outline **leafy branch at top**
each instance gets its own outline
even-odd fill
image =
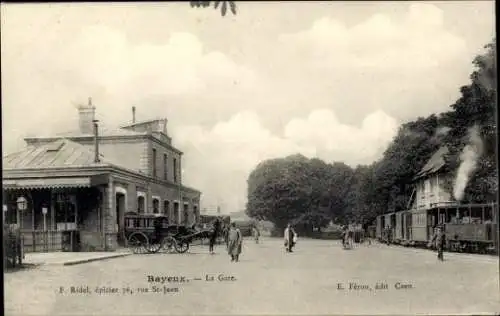
[[[221,15],[224,16],[227,14],[228,5],[233,15],[236,15],[237,11],[236,10],[236,5],[234,1],[191,1],[190,2],[191,7],[195,7],[197,8],[201,7],[205,8],[210,6],[212,2],[213,2],[215,10],[216,8],[217,10],[220,5],[221,8]]]

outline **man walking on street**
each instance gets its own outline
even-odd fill
[[[443,252],[445,244],[445,234],[443,225],[442,224],[437,226],[437,231],[434,235],[431,242],[435,242],[435,245],[437,249],[438,254],[437,255],[438,260],[442,261],[444,260],[443,256]]]
[[[239,255],[241,254],[242,248],[242,236],[241,232],[236,226],[234,222],[231,225],[229,229],[228,236],[228,253],[231,257],[231,262],[238,262],[239,260]]]
[[[220,222],[218,218],[216,218],[213,225],[213,230],[211,236],[210,234],[209,247],[209,252],[212,254],[214,254],[214,246],[218,237],[220,233]]]

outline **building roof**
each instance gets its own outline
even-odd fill
[[[420,171],[421,172],[418,172],[414,178],[414,180],[424,177],[437,172],[441,170],[446,164],[445,160],[445,156],[449,153],[448,147],[444,146],[442,146],[439,150],[435,152]]]
[[[120,161],[104,156],[100,153],[100,163],[95,163],[95,154],[93,149],[73,141],[65,138],[63,138],[38,146],[29,146],[22,151],[10,154],[3,157],[2,170],[17,169],[33,169],[56,168],[66,168],[103,167],[110,166],[117,168],[143,176],[145,175],[124,166]],[[200,193],[200,191],[181,184],[182,190]]]
[[[127,128],[136,126],[143,125],[150,123],[163,121],[165,122],[169,121],[165,118],[156,118],[154,119],[150,119],[136,122],[132,123],[125,124],[120,127],[123,128]]]
[[[68,167],[75,166],[90,166],[110,164],[110,162],[106,160],[100,154],[100,163],[95,163],[95,154],[92,150],[82,145],[64,138],[39,146],[29,146],[23,151],[7,155],[3,157],[3,169],[19,169]]]
[[[138,136],[148,134],[145,132],[138,132],[121,128],[108,128],[104,126],[100,126],[99,129],[99,137],[112,136],[133,136],[137,135]],[[81,136],[82,137],[94,136],[94,134],[82,134],[80,131],[76,130],[74,131],[73,131],[61,133],[56,134],[56,136],[63,137],[77,137]]]
[[[76,139],[94,137],[94,134],[88,134],[82,133],[77,130],[72,131],[68,131],[64,132],[56,133],[52,135],[36,136],[30,136],[24,137],[25,141],[36,140],[53,140],[63,138],[67,138]],[[99,133],[100,138],[112,137],[131,136],[141,136],[148,134],[145,132],[137,132],[129,130],[121,129],[116,129],[100,128]]]

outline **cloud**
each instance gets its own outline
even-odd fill
[[[217,95],[218,91],[227,91],[229,86],[232,94],[244,93],[251,90],[257,80],[253,70],[237,64],[221,52],[205,49],[200,40],[193,34],[182,32],[171,32],[163,43],[132,43],[123,32],[101,25],[93,25],[83,28],[66,41],[62,37],[47,44],[35,37],[21,53],[2,43],[2,54],[7,62],[3,76],[9,78],[3,86],[5,93],[3,103],[9,119],[4,127],[11,136],[6,139],[8,147],[13,147],[11,139],[28,134],[49,134],[74,129],[76,123],[75,106],[81,102],[86,102],[88,96],[92,96],[100,119],[107,125],[116,126],[131,119],[131,105],[138,106],[138,119],[148,119],[152,116],[165,116],[167,105],[171,112],[182,108],[184,104],[173,104],[165,100],[189,95],[197,97],[201,107],[200,97],[207,95]],[[36,115],[22,118],[22,108],[31,108]],[[144,101],[148,98],[162,99],[162,104],[152,105]],[[25,93],[27,85],[29,81],[29,93]],[[16,130],[24,130],[23,134],[19,135]],[[8,34],[12,37],[15,32],[11,30]],[[55,119],[54,113],[58,113],[59,119]],[[10,43],[15,43],[15,39],[10,38]],[[36,107],[35,102],[43,106]]]
[[[246,201],[246,179],[257,164],[263,160],[299,153],[311,158],[318,157],[328,162],[343,161],[353,166],[363,163],[369,163],[380,156],[397,131],[398,125],[395,119],[380,111],[372,113],[365,117],[361,126],[352,126],[341,123],[333,111],[326,109],[313,110],[306,119],[296,118],[288,122],[281,137],[274,134],[262,125],[258,116],[254,112],[246,111],[238,113],[226,121],[220,122],[208,130],[197,126],[185,126],[173,131],[173,137],[178,145],[185,150],[184,165],[185,171],[184,180],[203,191],[203,205],[214,205],[219,202],[224,201],[226,210],[235,211],[243,209]]]
[[[311,27],[307,30],[293,34],[283,34],[280,39],[281,43],[289,47],[298,46],[310,56],[313,65],[318,66],[339,69],[374,69],[393,70],[397,72],[411,71],[424,72],[438,67],[463,54],[466,48],[466,44],[463,39],[447,31],[443,26],[443,11],[430,4],[422,4],[414,3],[410,7],[405,17],[400,21],[394,21],[387,15],[377,13],[362,23],[348,27],[341,22],[327,16],[316,20]]]
[[[329,15],[316,19],[307,29],[294,33],[285,33],[280,36],[277,55],[286,57],[278,58],[274,68],[275,74],[286,73],[286,77],[280,80],[283,87],[287,87],[290,92],[290,99],[303,100],[305,93],[316,107],[327,107],[335,110],[339,117],[350,122],[359,121],[359,113],[373,112],[380,109],[399,120],[407,120],[437,112],[444,111],[459,97],[459,86],[467,84],[472,67],[471,62],[477,51],[471,49],[464,38],[452,33],[444,24],[443,11],[432,4],[412,3],[404,15],[397,16],[380,12],[373,15],[357,24],[348,24]]]

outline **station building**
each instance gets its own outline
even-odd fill
[[[191,225],[199,220],[200,191],[183,185],[181,164],[183,153],[172,145],[172,141],[167,132],[167,119],[159,119],[136,123],[134,107],[132,122],[116,130],[101,132],[95,117],[95,109],[89,97],[89,104],[78,108],[79,128],[73,132],[51,137],[37,137],[25,138],[27,146],[23,151],[3,156],[3,207],[5,223],[17,225],[21,229],[25,252],[55,251],[112,251],[125,244],[124,231],[124,214],[128,212],[149,213],[162,213],[169,217],[170,222]]]

